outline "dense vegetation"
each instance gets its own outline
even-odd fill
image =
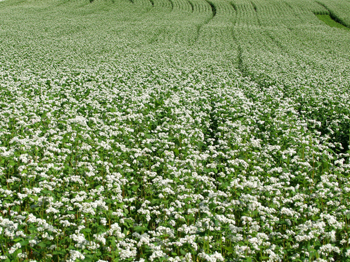
[[[0,257],[3,261],[322,261],[350,261],[350,163],[349,159],[350,119],[350,30],[350,4],[350,0],[113,0],[5,0],[0,3]],[[331,27],[317,17],[339,27]]]

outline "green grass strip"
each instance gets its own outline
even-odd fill
[[[322,21],[326,24],[331,27],[334,27],[343,29],[350,30],[350,28],[347,27],[339,23],[332,19],[330,15],[319,14],[315,15]]]

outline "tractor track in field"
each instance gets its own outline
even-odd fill
[[[237,13],[237,8],[235,4],[231,2],[230,3],[231,7],[232,6],[236,13]]]
[[[189,3],[191,7],[192,13],[194,12],[194,7],[191,1],[188,0],[188,4]]]
[[[207,0],[205,1],[210,5],[212,12],[213,16],[212,14],[212,17],[208,22],[216,16],[216,11],[217,13],[215,5],[211,2]]]
[[[271,40],[281,51],[286,52],[286,51],[282,44],[277,40],[273,37],[271,35],[268,31],[264,30],[262,30],[265,36],[266,35],[268,38],[272,39]],[[255,11],[258,23],[258,25],[262,28],[263,28],[262,24],[258,15],[258,13],[257,9],[258,9],[255,3],[251,2],[251,4],[252,4]]]
[[[212,15],[210,18],[205,21],[204,22],[204,23],[198,26],[197,27],[197,35],[196,35],[194,43],[197,43],[199,38],[201,28],[210,22],[216,15],[216,9],[214,5],[214,4],[209,1],[205,0],[209,5],[211,9]],[[192,5],[193,7],[193,4]]]
[[[174,4],[173,4],[172,0],[169,0],[171,6],[171,10],[172,12],[174,8]]]
[[[244,64],[243,55],[243,49],[241,43],[240,43],[238,38],[236,35],[235,29],[234,29],[236,22],[234,22],[232,33],[232,37],[235,42],[237,43],[238,51],[237,59],[238,63],[238,69],[242,76],[249,79],[249,81],[254,83],[258,86],[260,90],[263,90],[264,86],[264,84],[262,83],[254,77],[253,73],[249,72],[249,71]],[[233,4],[231,4],[233,8],[237,11],[237,7]],[[256,13],[256,7],[252,2],[253,7]],[[259,19],[260,18],[256,18],[258,19],[259,26],[261,26]]]
[[[244,65],[243,58],[243,51],[242,47],[237,38],[234,30],[232,30],[232,36],[233,40],[237,43],[238,49],[238,53],[237,57],[238,63],[238,69],[242,76],[245,77],[249,78],[251,81],[255,82],[259,85],[261,85],[252,79],[252,75],[248,72]]]

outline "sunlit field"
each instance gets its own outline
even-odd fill
[[[94,262],[129,261],[145,262],[294,261],[350,261],[350,0],[342,0],[56,0],[0,0],[0,260],[9,262],[30,261],[90,261]]]

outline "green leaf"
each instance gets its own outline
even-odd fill
[[[224,246],[224,249],[228,252],[233,252],[233,247]]]
[[[180,253],[183,255],[187,254],[186,253],[183,249],[180,249]]]
[[[39,247],[44,248],[46,247],[46,244],[42,242],[41,241],[38,245]]]
[[[111,244],[112,247],[116,247],[116,243],[117,241],[115,237],[109,237]]]
[[[60,250],[58,251],[53,251],[53,255],[64,255],[65,253],[66,252]]]
[[[161,204],[162,200],[160,199],[154,198],[156,199],[152,199],[151,203],[152,205],[156,205]]]
[[[95,261],[92,259],[94,258],[90,256],[92,255],[88,256],[89,257],[85,256],[84,262],[89,262],[92,261],[90,262]]]
[[[173,256],[177,256],[177,253],[173,252],[171,253]]]
[[[15,241],[13,242],[18,242],[24,239],[22,238],[17,238],[13,240]]]
[[[8,165],[10,167],[16,166],[15,165],[16,163],[14,161],[10,161]]]
[[[104,226],[100,225],[97,227],[97,232],[99,233],[107,231],[106,230],[106,228]]]
[[[144,231],[148,228],[144,227],[137,226],[133,228],[135,230],[133,231],[140,232]]]
[[[14,255],[16,258],[18,254],[22,253],[22,249],[17,249],[13,255]]]
[[[86,228],[81,231],[84,233],[90,233],[91,231],[91,229],[87,228]]]
[[[128,235],[130,231],[129,231],[125,228],[124,227],[123,233],[126,237]]]
[[[27,240],[23,240],[25,241],[21,241],[20,243],[22,247],[24,247],[28,245],[29,243],[29,241]]]
[[[37,232],[37,228],[35,226],[31,226],[27,229],[32,233]]]

